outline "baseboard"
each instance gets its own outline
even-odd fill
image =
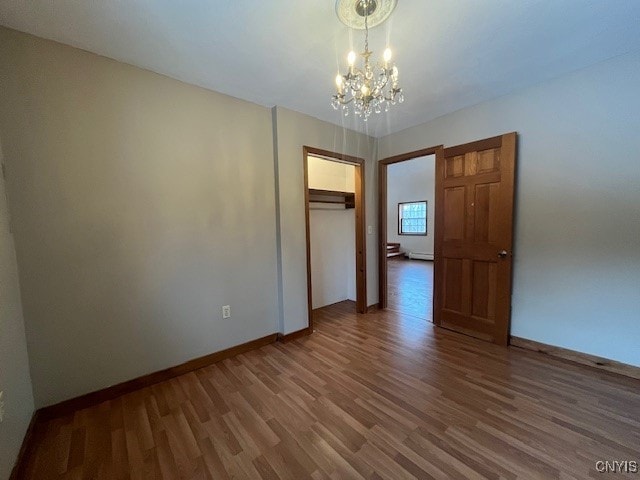
[[[369,305],[367,308],[367,313],[372,313],[376,311],[380,310],[380,303],[376,303],[376,304]]]
[[[411,259],[425,260],[432,261],[434,260],[434,254],[424,253],[412,252],[408,252],[407,255],[408,258]]]
[[[67,415],[81,409],[86,408],[137,390],[207,366],[225,359],[234,356],[256,349],[274,342],[278,339],[278,334],[274,333],[227,349],[190,360],[182,364],[149,374],[61,402],[57,404],[41,408],[38,412],[38,421],[45,421]]]
[[[609,359],[567,349],[513,336],[510,336],[510,345],[516,347],[538,352],[542,353],[599,369],[633,378],[640,379],[640,367],[638,367]]]
[[[26,471],[29,457],[30,458],[36,443],[35,439],[36,435],[36,427],[40,419],[39,411],[34,411],[26,432],[15,463],[10,475],[9,480],[18,480],[27,478],[27,473]]]
[[[292,341],[311,334],[312,330],[308,327],[288,334],[284,334],[278,333],[278,341],[285,343]]]
[[[321,311],[326,308],[328,307],[337,306],[341,304],[346,304],[353,305],[355,309],[356,303],[354,300],[346,299],[347,300],[342,300],[337,302],[312,309],[312,314]]]

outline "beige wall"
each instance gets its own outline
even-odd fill
[[[5,182],[0,174],[0,388],[3,392],[4,418],[0,426],[0,479],[8,478],[12,468],[34,409],[34,405],[27,352],[27,348],[21,304],[17,267],[13,239],[10,229],[10,218],[6,201]],[[0,163],[3,161],[0,148]]]
[[[318,308],[345,300],[351,300],[356,301],[356,268],[355,245],[355,210],[330,205],[312,204],[310,211],[311,266],[312,282],[312,308]]]
[[[367,225],[376,224],[374,139],[279,107],[271,110],[56,43],[0,28],[0,128],[9,174],[7,186],[10,206],[13,213],[23,308],[36,407],[48,405],[278,331],[288,333],[307,326],[302,145],[365,157]],[[367,236],[368,290],[369,303],[377,302],[375,235]],[[232,306],[232,318],[221,319],[221,305]]]
[[[51,404],[278,331],[274,179],[271,110],[65,46],[0,28],[0,130],[8,171],[9,204],[14,218],[15,236],[36,406]],[[232,305],[232,318],[221,319],[221,305]]]
[[[281,260],[281,284],[280,297],[282,304],[281,331],[289,333],[305,328],[308,324],[307,300],[305,218],[304,197],[303,145],[361,157],[365,159],[365,191],[366,224],[373,226],[377,224],[376,171],[374,159],[375,155],[375,140],[371,137],[351,131],[281,107],[273,108],[276,127],[276,141],[277,199],[279,211],[278,219],[280,236],[278,253]],[[377,303],[377,236],[374,229],[372,234],[366,236],[367,258],[367,294],[368,304]]]
[[[451,146],[512,131],[519,133],[516,197],[512,334],[545,343],[605,357],[640,366],[640,190],[640,136],[637,129],[640,124],[640,53],[636,51],[520,92],[477,105],[380,139],[379,158],[441,144]]]

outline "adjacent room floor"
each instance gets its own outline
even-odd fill
[[[163,478],[264,479],[381,478],[575,478],[598,477],[595,467],[597,460],[640,459],[640,382],[524,350],[500,347],[441,329],[416,317],[383,310],[365,316],[352,313],[353,303],[345,302],[322,309],[316,316],[316,333],[287,344],[276,343],[47,423],[30,463],[28,478]]]
[[[398,257],[388,259],[387,266],[387,309],[432,322],[433,269],[433,261],[413,260]]]

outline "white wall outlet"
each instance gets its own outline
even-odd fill
[[[4,417],[5,412],[4,408],[3,391],[0,391],[0,422],[2,422]]]
[[[373,233],[373,226],[369,225],[367,228],[367,233],[370,235],[374,234]]]
[[[223,319],[225,319],[231,317],[231,307],[228,305],[226,305],[222,307],[222,313]]]

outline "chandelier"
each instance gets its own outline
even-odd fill
[[[364,50],[360,55],[362,59],[361,67],[356,66],[357,55],[353,50],[347,55],[348,70],[345,76],[339,73],[335,79],[337,91],[332,97],[332,105],[335,110],[341,109],[344,116],[348,116],[351,106],[355,114],[367,121],[371,114],[389,110],[390,106],[404,101],[404,95],[398,83],[398,68],[391,62],[392,54],[390,49],[386,48],[383,54],[383,63],[372,64],[370,58],[373,52],[369,51],[369,16],[373,14],[382,0],[351,0],[348,6],[353,6],[357,15],[364,18],[365,41]],[[351,26],[357,25],[352,21],[346,21],[340,9],[346,2],[342,0],[338,0],[337,8],[338,14],[342,21]],[[384,18],[375,20],[379,23],[388,17],[395,6],[395,2],[387,2],[387,12],[383,12]]]

